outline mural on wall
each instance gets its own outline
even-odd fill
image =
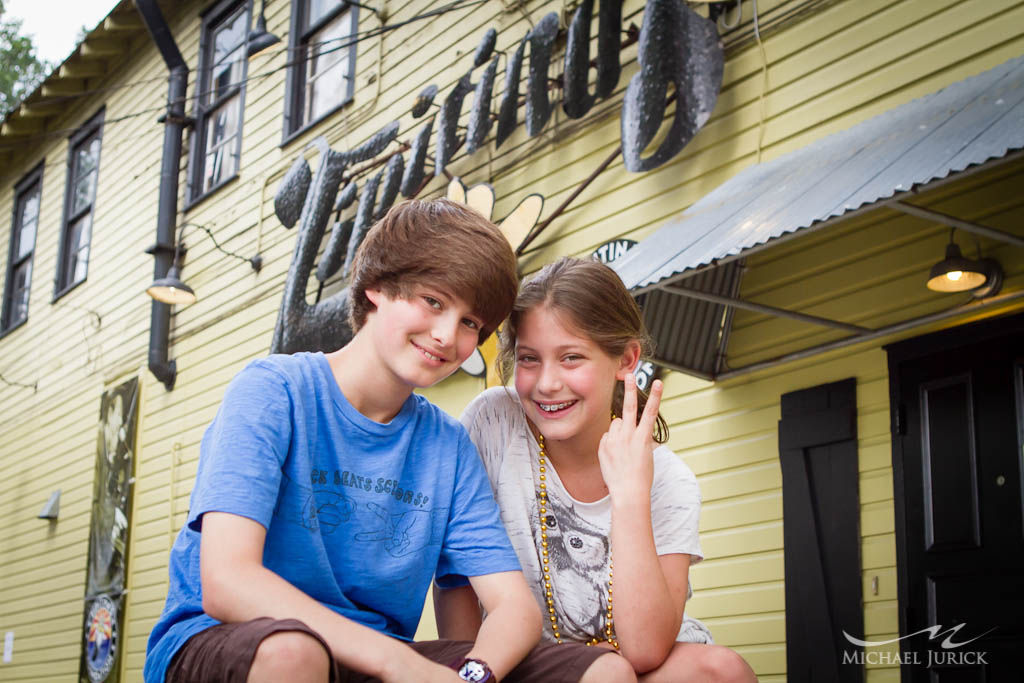
[[[561,31],[557,13],[551,12],[536,23],[506,60],[503,97],[496,115],[492,114],[493,85],[497,77],[496,30],[488,29],[479,41],[471,66],[406,145],[378,159],[399,134],[400,122],[392,121],[359,148],[343,152],[333,151],[322,137],[310,144],[320,152],[315,174],[300,156],[288,171],[275,196],[275,213],[286,229],[298,225],[298,234],[270,349],[271,353],[336,350],[352,339],[347,320],[348,288],[320,301],[326,280],[338,274],[346,280],[356,250],[372,224],[385,214],[400,194],[415,198],[431,179],[425,174],[429,143],[434,135],[433,176],[451,175],[446,168],[464,146],[469,156],[482,149],[494,118],[497,122],[494,147],[499,148],[519,126],[520,88],[524,60],[529,49],[524,112],[527,136],[538,136],[549,122],[555,106],[549,95],[549,72],[554,47]],[[677,155],[710,117],[722,83],[724,58],[715,23],[675,0],[647,0],[638,40],[639,71],[630,79],[623,102],[621,120],[622,153],[626,170],[641,173],[659,167]],[[602,0],[599,8],[597,56],[592,67],[589,50],[594,0],[584,0],[577,9],[567,33],[563,72],[558,79],[563,85],[563,109],[570,118],[583,117],[597,101],[613,95],[621,72],[622,0]],[[409,110],[414,119],[425,117],[435,106],[437,85],[428,85],[419,93]],[[669,129],[656,150],[646,158],[641,155],[656,136],[666,116],[671,118]],[[320,283],[315,303],[306,300],[313,267]],[[458,125],[468,95],[474,96],[463,136]],[[357,186],[363,170],[351,166],[373,159],[367,171],[384,166]],[[598,73],[593,94],[587,90],[591,67]],[[329,223],[332,228],[317,265],[318,256]],[[355,204],[354,216],[341,218]],[[474,83],[474,71],[484,68]]]
[[[114,682],[119,679],[120,639],[123,616],[128,537],[130,528],[132,491],[134,479],[134,455],[138,401],[138,379],[134,378],[102,394],[91,516],[80,677],[82,683]]]

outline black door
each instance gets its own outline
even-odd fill
[[[894,419],[893,443],[902,671],[902,681],[1024,681],[1024,509],[1022,505],[1022,445],[1024,441],[1024,316],[1017,315],[903,342],[889,348],[891,394]]]

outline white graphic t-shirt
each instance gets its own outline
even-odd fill
[[[540,557],[539,472],[539,446],[531,432],[515,391],[496,386],[485,391],[469,405],[461,418],[480,454],[500,508],[503,521],[537,603],[546,617],[549,609],[544,596]],[[552,590],[558,626],[563,639],[586,642],[595,637],[604,638],[608,593],[611,496],[590,503],[578,501],[567,492],[554,467],[548,466],[546,484],[548,503],[544,522],[547,534]],[[666,446],[658,446],[654,452],[654,480],[651,492],[652,528],[658,555],[680,553],[691,554],[691,566],[703,559],[698,533],[701,500],[696,478],[691,469]],[[678,639],[690,642],[712,642],[709,631],[696,620],[685,617]],[[554,640],[550,620],[545,619],[544,638]]]

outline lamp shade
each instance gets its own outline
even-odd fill
[[[258,16],[255,28],[249,34],[247,39],[246,50],[247,58],[250,58],[267,48],[280,42],[280,38],[273,34],[267,31],[265,18],[262,8],[259,16]]]
[[[930,272],[927,287],[932,290],[942,292],[957,292],[973,290],[985,284],[988,277],[982,264],[977,261],[963,257],[959,247],[954,243],[950,243],[947,247],[944,259],[933,266]]]
[[[197,298],[193,290],[180,279],[180,270],[175,263],[169,270],[166,276],[156,280],[145,290],[154,299],[164,303],[181,305],[195,303]]]

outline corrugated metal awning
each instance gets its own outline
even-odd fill
[[[736,261],[758,248],[782,237],[833,220],[1024,149],[1024,57],[1016,58],[992,69],[895,108],[841,132],[835,133],[782,157],[746,169],[692,205],[677,219],[668,223],[611,264],[629,288],[636,293],[665,288],[712,266]],[[656,335],[657,346],[670,356],[676,346],[699,343],[688,335],[672,338]],[[704,377],[715,377],[717,368],[704,363],[679,367]],[[708,291],[687,278],[686,287]],[[726,330],[714,332],[721,339]]]

